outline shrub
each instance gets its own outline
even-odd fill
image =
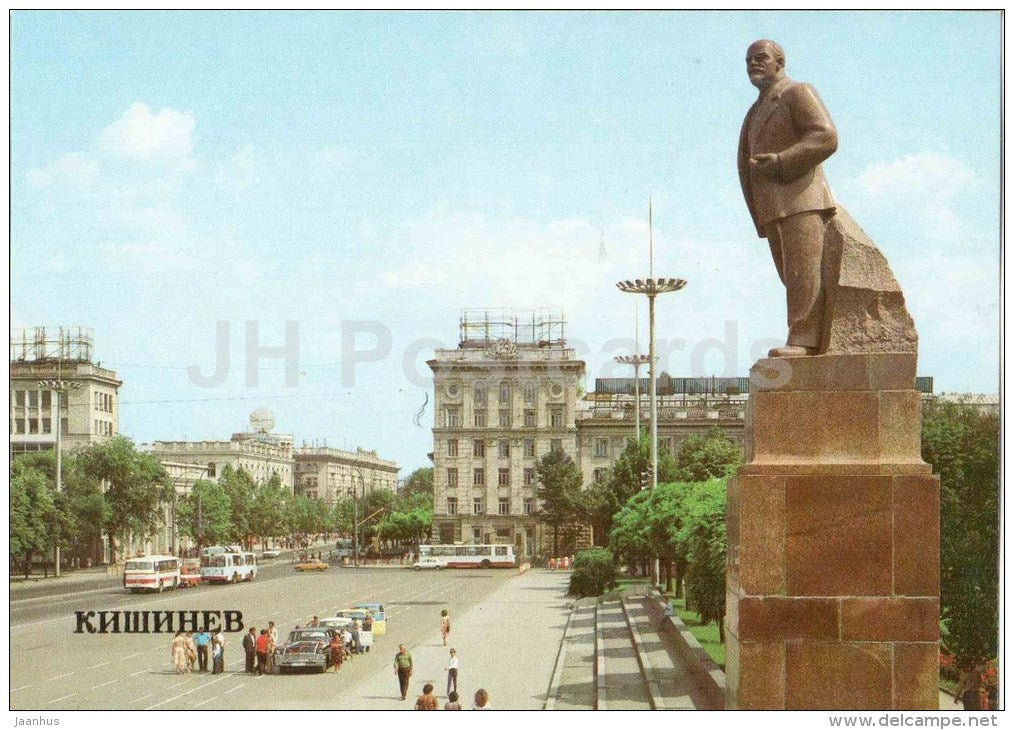
[[[569,592],[580,597],[593,596],[599,596],[616,584],[616,576],[612,553],[608,550],[602,549],[592,549],[579,552],[575,558],[570,583]]]

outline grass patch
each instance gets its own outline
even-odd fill
[[[700,642],[702,646],[715,663],[724,670],[725,666],[725,645],[719,641],[719,628],[716,622],[712,622],[707,625],[702,625],[699,616],[695,612],[689,611],[685,608],[685,599],[671,600],[676,613],[693,636]]]

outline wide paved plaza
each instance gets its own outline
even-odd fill
[[[131,595],[122,590],[115,576],[67,587],[75,592],[39,595],[53,589],[11,594],[11,709],[410,709],[423,684],[431,681],[443,697],[447,651],[439,635],[439,612],[446,607],[453,620],[449,645],[457,648],[461,665],[459,681],[463,701],[483,686],[497,709],[542,709],[569,611],[566,573],[538,571],[518,575],[515,571],[477,570],[418,572],[402,568],[331,569],[320,573],[297,573],[289,563],[264,564],[256,581],[236,586],[205,586],[158,595]],[[170,664],[171,634],[75,634],[74,610],[241,610],[246,626],[264,627],[273,619],[282,638],[297,624],[305,625],[312,615],[327,616],[358,601],[384,602],[389,616],[387,635],[377,638],[372,651],[346,662],[340,673],[254,676],[244,673],[241,633],[227,634],[225,674],[174,674]],[[416,665],[408,701],[402,703],[392,665],[399,642],[408,645]]]

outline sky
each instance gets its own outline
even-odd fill
[[[136,441],[223,438],[247,428],[251,411],[269,407],[279,431],[332,447],[374,449],[409,470],[428,465],[433,417],[429,360],[435,347],[457,347],[460,310],[501,307],[563,311],[567,338],[587,364],[587,390],[597,377],[625,377],[612,356],[632,352],[636,318],[642,352],[647,348],[647,305],[616,290],[615,282],[649,274],[648,200],[652,200],[654,274],[687,279],[686,289],[659,299],[656,320],[662,368],[674,375],[744,376],[765,349],[785,342],[785,299],[765,241],[756,236],[739,189],[735,153],[741,121],[757,94],[745,75],[745,50],[756,38],[774,38],[786,51],[788,76],[815,85],[838,127],[839,149],[823,166],[834,194],[888,257],[920,334],[919,374],[935,377],[935,391],[997,393],[999,376],[1001,15],[996,12],[95,12],[21,11],[13,13],[11,43],[11,327],[78,325],[94,329],[96,359],[121,377],[119,428]]]

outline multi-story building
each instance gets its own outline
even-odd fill
[[[56,448],[57,428],[61,429],[62,447],[68,450],[115,437],[118,433],[119,388],[122,384],[116,373],[92,361],[93,338],[91,329],[77,327],[53,329],[37,328],[12,331],[10,339],[10,454],[12,458],[19,453]],[[62,383],[58,413],[54,385]]]
[[[586,365],[565,342],[563,316],[496,312],[464,313],[460,322],[460,339],[457,349],[439,349],[428,363],[434,374],[434,502],[433,539],[438,542],[511,543],[520,555],[534,554],[541,533],[535,519],[536,461],[551,449],[559,449],[578,461],[576,418],[578,393]]]
[[[362,496],[371,492],[383,490],[393,492],[397,490],[399,466],[396,462],[380,458],[376,451],[357,448],[355,452],[321,446],[305,445],[294,452],[294,492],[311,498],[320,498],[332,505],[345,497]]]
[[[234,433],[229,441],[217,440],[191,441],[156,441],[145,448],[162,461],[189,464],[196,464],[203,467],[203,478],[215,480],[226,465],[247,471],[257,483],[266,481],[276,474],[280,477],[282,484],[289,492],[293,493],[293,438],[291,434],[273,433],[274,417],[268,409],[259,409],[250,415],[251,432]]]

